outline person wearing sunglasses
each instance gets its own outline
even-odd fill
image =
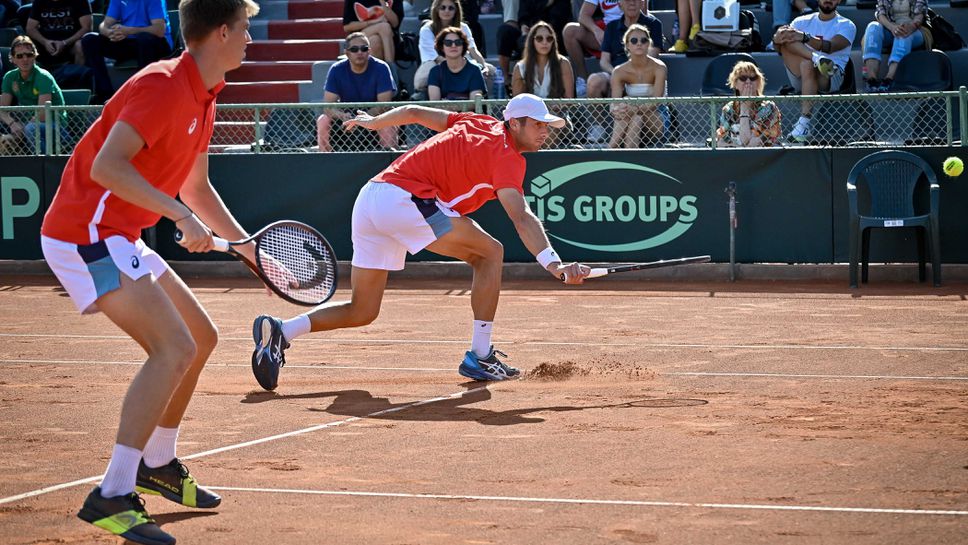
[[[662,61],[649,55],[652,45],[651,37],[648,29],[643,25],[633,24],[625,34],[624,41],[629,61],[617,66],[610,77],[611,98],[631,97],[636,98],[661,97],[665,96],[667,76],[667,67]],[[653,102],[641,104],[622,101],[610,103],[610,110],[614,120],[613,131],[609,146],[613,148],[636,148],[660,144],[668,118],[668,111],[664,105],[660,106]]]
[[[717,147],[768,147],[776,144],[781,135],[781,113],[776,104],[768,100],[732,100],[725,105],[720,114],[717,132]],[[736,62],[726,82],[738,97],[762,97],[766,82],[764,75],[756,64],[746,61]]]
[[[555,35],[555,46],[560,52],[564,53],[562,37],[565,26],[571,21],[572,15],[571,4],[569,0],[521,0],[517,12],[508,14],[512,7],[505,3],[505,22],[498,27],[497,32],[499,64],[504,74],[511,74],[511,61],[522,59],[529,42],[526,37],[537,23],[544,22],[550,25]]]
[[[433,101],[440,100],[468,100],[484,95],[486,83],[479,67],[466,59],[468,44],[468,37],[463,31],[456,27],[449,27],[444,29],[437,35],[435,47],[437,51],[445,60],[431,69],[428,78],[428,99]]]
[[[41,106],[49,100],[54,106],[64,105],[63,94],[52,74],[36,65],[37,48],[29,36],[17,36],[11,44],[10,59],[16,68],[3,75],[0,106]],[[46,114],[43,108],[38,108],[35,113],[1,111],[0,118],[9,133],[0,137],[0,150],[5,154],[11,153],[32,155],[38,150],[44,155],[46,148]],[[66,112],[62,111],[57,114],[61,116],[60,128],[62,137],[66,137]]]
[[[467,39],[466,55],[478,66],[487,80],[495,75],[495,67],[487,62],[479,50],[469,25],[464,21],[462,4],[456,0],[434,0],[431,5],[431,20],[424,23],[419,32],[419,47],[421,64],[415,74],[414,79],[414,88],[419,91],[426,91],[429,74],[432,68],[446,59],[436,48],[436,38],[443,29],[450,27],[457,27],[463,32]]]
[[[646,28],[650,36],[662,37],[663,28],[661,21],[647,12],[645,0],[618,0],[623,16],[606,25],[601,45],[600,71],[588,77],[586,98],[603,98],[611,96],[611,88],[610,81],[614,68],[626,62],[629,59],[625,41],[625,37],[629,29],[636,24]],[[586,136],[589,143],[599,143],[605,136],[605,130],[601,120],[595,117]],[[652,40],[649,45],[647,54],[657,59],[661,51]],[[600,109],[592,109],[593,113],[600,113]]]
[[[558,52],[556,36],[550,24],[540,21],[531,28],[527,36],[524,54],[513,73],[512,84],[512,92],[515,96],[522,93],[531,93],[543,98],[551,98],[555,99],[575,97],[575,84],[574,75],[570,61]]]
[[[338,61],[330,68],[326,78],[323,103],[350,102],[390,102],[396,92],[389,65],[382,60],[372,57],[369,40],[363,32],[356,32],[348,35],[344,42],[346,59]],[[330,141],[331,131],[338,130],[340,141],[351,140],[343,148],[348,151],[360,151],[373,147],[368,143],[370,133],[363,131],[346,132],[342,130],[342,123],[356,116],[356,109],[336,108],[326,108],[317,119],[317,141],[320,152],[332,152],[333,148]],[[379,131],[380,144],[383,148],[390,149],[396,146],[397,136],[396,126]],[[382,112],[384,108],[372,108],[367,111],[374,116]]]

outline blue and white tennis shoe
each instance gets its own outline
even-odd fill
[[[513,378],[519,375],[520,371],[516,368],[507,365],[498,359],[497,355],[507,358],[507,354],[495,349],[491,345],[489,353],[485,358],[480,358],[472,351],[465,352],[465,356],[458,369],[459,373],[463,376],[474,380],[487,381],[498,381]]]
[[[253,323],[253,339],[255,343],[255,348],[252,355],[252,370],[259,384],[266,390],[272,391],[277,387],[280,368],[285,365],[285,359],[284,352],[290,345],[285,339],[282,332],[282,322],[277,318],[267,315],[259,315]]]

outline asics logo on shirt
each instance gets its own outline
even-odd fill
[[[197,126],[197,118],[194,118],[189,128],[188,129],[188,134],[190,135],[193,133]]]

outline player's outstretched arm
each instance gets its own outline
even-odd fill
[[[499,200],[507,213],[524,245],[536,258],[545,269],[556,278],[564,280],[567,284],[581,284],[591,269],[583,264],[575,263],[564,264],[553,250],[541,222],[531,211],[523,195],[514,189],[504,188],[496,192]]]
[[[391,109],[375,117],[364,111],[359,110],[355,118],[346,122],[343,126],[350,130],[357,126],[371,130],[377,130],[410,124],[420,124],[432,130],[439,132],[447,129],[447,120],[450,112],[440,109],[410,104]]]

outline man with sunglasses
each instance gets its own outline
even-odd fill
[[[334,64],[327,74],[323,101],[327,103],[348,102],[390,102],[397,91],[388,64],[370,54],[370,41],[363,32],[354,32],[347,36],[344,43],[346,58]],[[342,123],[354,117],[355,111],[351,109],[326,108],[317,120],[317,138],[320,152],[332,152],[333,148],[330,141],[331,130],[342,127]],[[387,149],[395,147],[397,139],[397,128],[389,128],[379,133],[380,145]],[[365,141],[370,135],[363,132],[356,132],[360,137],[353,140],[345,149],[357,151],[370,147]],[[378,115],[384,108],[372,108],[368,111],[373,115]],[[340,130],[340,134],[349,139],[349,133]]]
[[[16,68],[6,73],[2,81],[2,94],[0,94],[0,106],[40,106],[49,101],[55,106],[64,105],[63,94],[52,74],[36,65],[37,48],[28,36],[19,36],[12,41],[10,57]],[[18,153],[33,154],[38,151],[43,154],[46,148],[46,124],[45,111],[39,107],[35,114],[17,113],[23,115],[20,119],[9,111],[0,112],[0,119],[9,133],[0,137],[0,152],[5,153]],[[60,123],[61,136],[67,136],[65,123]],[[65,112],[61,111],[58,115],[64,116]]]

